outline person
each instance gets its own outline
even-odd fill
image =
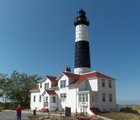
[[[16,109],[16,120],[21,120],[21,114],[22,110],[20,104],[19,104]]]
[[[36,112],[37,108],[35,106],[35,109],[33,111],[33,115],[36,116]]]

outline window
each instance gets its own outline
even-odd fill
[[[42,88],[42,82],[40,82],[40,88]]]
[[[95,98],[93,94],[91,99],[93,103],[95,100]]]
[[[60,83],[60,88],[62,88],[66,87],[66,80],[61,80]]]
[[[54,96],[51,98],[52,102],[52,103],[56,103],[56,97]]]
[[[105,87],[105,81],[106,80],[102,79],[102,87]]]
[[[49,83],[45,83],[45,90],[49,89]]]
[[[88,94],[79,94],[79,102],[88,102]]]
[[[37,101],[36,100],[36,96],[33,96],[33,102]]]
[[[48,102],[48,97],[46,95],[45,100],[45,102]]]
[[[102,100],[104,103],[106,98],[105,97],[105,93],[103,93],[102,96]]]
[[[109,86],[111,89],[112,85],[111,80],[109,80]]]
[[[39,102],[43,101],[42,100],[42,96],[40,94],[39,98]]]
[[[44,97],[44,106],[47,107],[48,107],[48,96]]]
[[[109,94],[109,101],[112,102],[112,94]]]
[[[62,102],[63,100],[63,103],[66,99],[66,93],[62,93],[64,94],[60,94],[60,98]]]

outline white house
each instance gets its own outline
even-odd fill
[[[101,73],[95,71],[91,71],[90,58],[89,47],[88,34],[88,30],[89,22],[86,17],[86,13],[81,9],[78,13],[78,15],[74,23],[76,32],[75,35],[76,35],[75,40],[75,64],[74,73],[71,73],[70,69],[71,68],[67,66],[65,72],[62,72],[59,76],[55,77],[50,76],[46,76],[42,79],[38,81],[38,86],[32,88],[31,93],[30,106],[32,110],[36,108],[39,110],[43,109],[41,108],[46,108],[50,111],[55,111],[65,109],[65,107],[70,107],[72,112],[74,113],[79,112],[86,112],[89,114],[96,114],[100,111],[115,111],[116,109],[116,102],[115,79]]]

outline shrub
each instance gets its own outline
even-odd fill
[[[15,108],[16,108],[18,104],[13,102],[14,103],[1,103],[0,106],[1,109],[6,109],[15,110]]]

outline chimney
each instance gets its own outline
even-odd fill
[[[70,66],[66,66],[65,68],[65,72],[71,72],[71,70]]]

